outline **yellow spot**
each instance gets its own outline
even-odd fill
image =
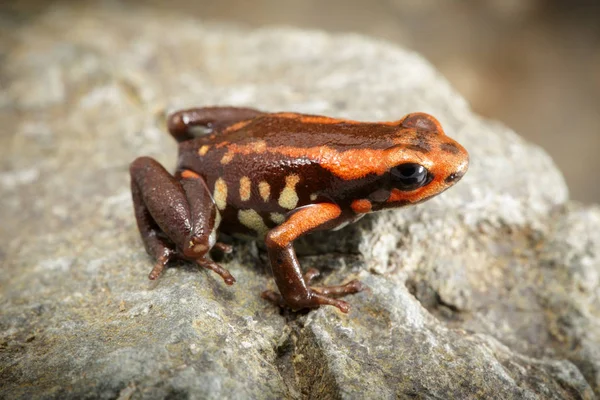
[[[270,184],[265,181],[261,181],[258,186],[260,195],[266,203],[269,199],[270,195]]]
[[[222,178],[218,178],[215,183],[214,193],[213,195],[214,201],[218,209],[222,210],[226,208],[227,204],[227,185]]]
[[[250,199],[251,195],[251,180],[247,177],[245,176],[240,179],[240,186],[239,191],[240,197],[242,201],[247,201]]]
[[[268,232],[268,228],[264,222],[263,218],[253,209],[249,209],[245,210],[238,210],[238,218],[241,224],[257,232],[259,236],[263,236]]]
[[[315,201],[317,199],[318,195],[315,193],[314,193],[310,195],[310,199],[311,201]]]
[[[286,185],[282,191],[279,197],[278,201],[279,205],[283,208],[290,209],[294,209],[297,205],[299,198],[295,189],[296,184],[299,182],[300,178],[297,174],[293,174],[286,177]]]
[[[220,162],[222,163],[220,164],[227,164],[232,161],[233,157],[234,157],[234,153],[228,151],[222,158]]]
[[[280,224],[281,224],[285,221],[285,217],[283,214],[274,212],[272,213],[270,213],[270,217],[273,222],[279,225]]]
[[[209,145],[202,145],[198,151],[198,153],[200,156],[204,156],[208,151],[210,147]]]

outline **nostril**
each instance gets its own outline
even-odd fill
[[[446,183],[452,183],[458,181],[464,174],[464,172],[460,171],[462,172],[455,172],[450,174],[445,180]]]

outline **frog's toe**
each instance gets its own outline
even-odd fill
[[[321,294],[311,289],[312,290],[311,299],[311,307],[317,307],[321,305],[329,305],[337,307],[340,311],[344,313],[348,313],[350,309],[350,304],[342,300],[341,300]]]
[[[213,249],[215,249],[219,251],[224,254],[228,254],[232,253],[233,249],[233,247],[232,245],[220,242],[218,242],[214,244]]]
[[[168,254],[166,255],[159,256],[153,268],[147,277],[151,280],[155,280],[161,275],[170,259],[170,257]]]
[[[311,287],[311,290],[317,293],[324,295],[343,296],[349,294],[354,294],[363,291],[366,287],[363,283],[358,280],[353,280],[343,285],[333,286]]]
[[[196,260],[199,266],[211,270],[216,273],[223,278],[224,282],[229,286],[235,284],[236,280],[231,274],[228,270],[220,266],[220,265],[213,261],[205,258],[201,258]]]
[[[314,268],[310,268],[310,269],[306,271],[307,272],[303,275],[304,281],[307,283],[305,284],[310,284],[313,280],[319,276],[320,276],[320,271]]]

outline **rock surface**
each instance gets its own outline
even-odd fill
[[[330,36],[323,33],[276,29],[248,32],[220,25],[207,25],[183,16],[108,6],[86,6],[79,9],[50,7],[34,18],[10,23],[4,18],[2,46],[8,50],[0,66],[0,186],[2,193],[0,236],[0,397],[7,398],[392,398],[594,398],[600,391],[600,209],[570,203],[563,179],[547,155],[503,126],[474,116],[459,95],[419,56],[384,43],[352,35]],[[450,191],[418,207],[371,216],[339,232],[312,236],[298,245],[304,267],[321,267],[329,284],[350,276],[362,279],[370,289],[349,299],[354,308],[348,316],[328,307],[306,313],[283,313],[257,296],[265,287],[274,287],[260,246],[241,242],[223,262],[239,282],[230,289],[214,275],[185,264],[170,269],[153,285],[145,278],[152,265],[138,237],[129,195],[128,163],[140,155],[150,155],[172,168],[176,155],[175,143],[163,132],[164,112],[186,106],[214,104],[250,105],[267,110],[290,110],[369,120],[391,120],[418,109],[438,116],[448,133],[471,151],[471,169],[463,181]]]

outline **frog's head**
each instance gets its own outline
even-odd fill
[[[399,129],[394,139],[394,146],[385,151],[386,161],[388,171],[382,178],[382,188],[373,194],[371,199],[373,211],[390,208],[400,207],[421,202],[442,192],[458,182],[467,171],[469,162],[469,156],[466,150],[457,142],[446,136],[439,122],[433,117],[424,113],[411,113],[398,121]]]

